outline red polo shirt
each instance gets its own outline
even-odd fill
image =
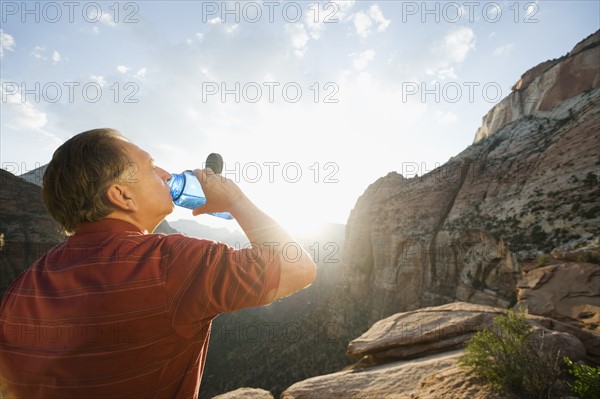
[[[220,313],[268,304],[271,292],[278,287],[280,271],[279,258],[250,249],[236,250],[223,244],[180,235],[145,234],[129,223],[111,218],[81,226],[74,235],[49,251],[18,278],[4,296],[0,310],[0,397],[25,398],[197,398],[206,356],[212,318]]]

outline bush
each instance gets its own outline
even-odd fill
[[[557,352],[543,347],[545,341],[533,339],[532,333],[534,329],[527,323],[524,312],[515,313],[509,309],[507,314],[494,317],[494,326],[476,333],[466,347],[464,356],[460,359],[460,364],[483,378],[496,388],[514,393],[521,398],[545,398],[549,397],[552,387],[560,372]]]
[[[536,267],[541,267],[546,266],[550,264],[550,258],[548,255],[544,254],[537,256],[536,265]]]
[[[569,358],[565,357],[564,360],[569,368],[569,373],[576,379],[570,386],[573,393],[577,395],[582,399],[595,399],[600,397],[600,367],[591,367],[591,366],[573,363]]]

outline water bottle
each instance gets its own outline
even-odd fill
[[[171,174],[172,178],[167,181],[174,204],[183,207],[190,209],[194,209],[205,204],[206,203],[206,199],[200,183],[194,173],[189,170],[187,170],[180,174]],[[217,212],[208,214],[229,220],[233,219],[232,215],[228,212]]]
[[[205,204],[206,199],[200,183],[194,173],[189,169],[180,174],[171,174],[172,178],[167,181],[174,204],[183,207],[190,209],[194,209]],[[209,155],[206,164],[210,168],[217,174],[222,171],[222,159],[220,155],[214,153]],[[229,220],[233,219],[232,215],[228,212],[217,212],[208,214]]]

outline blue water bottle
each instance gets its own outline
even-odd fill
[[[206,198],[202,189],[200,182],[192,171],[187,170],[180,174],[171,174],[172,178],[167,181],[174,204],[183,207],[190,209],[194,209],[206,203]],[[222,172],[222,158],[217,154],[211,154],[207,160],[207,166],[217,173]],[[233,219],[232,215],[228,212],[217,212],[208,214],[229,220]],[[215,157],[220,160],[220,165],[215,163]]]

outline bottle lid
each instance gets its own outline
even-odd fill
[[[210,168],[215,174],[219,174],[222,172],[223,168],[223,159],[221,155],[217,153],[213,153],[209,154],[206,160],[206,168]]]

